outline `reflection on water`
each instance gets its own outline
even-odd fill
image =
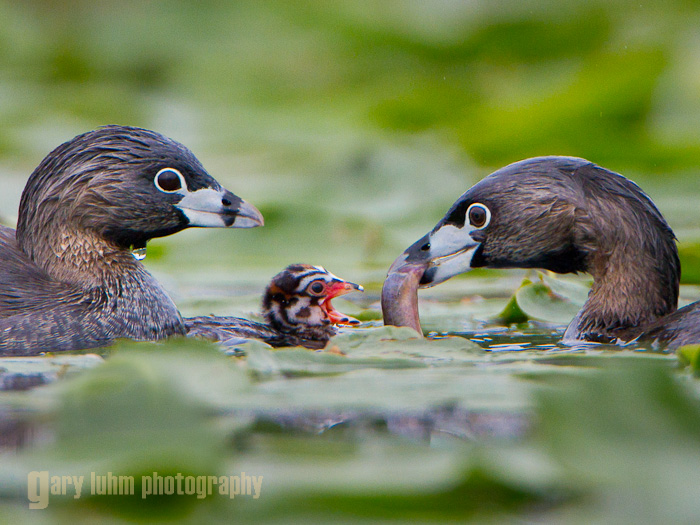
[[[453,332],[443,335],[450,335],[463,337],[477,344],[484,349],[493,352],[534,350],[548,351],[553,350],[571,350],[570,346],[564,345],[561,340],[566,327],[531,321],[526,324],[509,327],[483,324],[474,331],[465,331]],[[436,333],[431,333],[428,337],[439,337]]]
[[[531,420],[530,414],[504,411],[483,411],[469,410],[456,406],[443,406],[424,411],[405,411],[393,413],[351,410],[339,412],[311,411],[283,411],[272,413],[257,414],[256,423],[268,429],[272,428],[284,432],[298,432],[320,434],[331,432],[340,432],[360,437],[369,433],[385,433],[405,439],[430,444],[437,440],[456,439],[467,441],[478,441],[484,439],[512,440],[523,437],[530,428]]]
[[[36,426],[31,423],[27,418],[16,412],[8,410],[0,410],[0,451],[8,451],[17,450],[26,445],[34,442],[33,437]]]
[[[463,337],[477,344],[485,350],[492,352],[508,352],[529,351],[554,352],[560,353],[599,350],[611,350],[615,351],[626,350],[659,353],[672,353],[651,343],[632,342],[622,345],[606,344],[591,342],[578,342],[574,344],[566,344],[561,341],[566,328],[565,326],[555,326],[531,321],[522,327],[512,328],[484,325],[476,331],[462,332],[454,332],[446,335],[453,335]],[[435,334],[429,334],[429,337],[441,337]]]
[[[527,332],[510,332],[504,333],[482,332],[467,334],[456,334],[464,337],[476,343],[483,348],[492,352],[534,350],[570,349],[560,342],[563,334],[563,330],[554,330],[545,332],[541,331],[529,333]]]
[[[442,406],[423,411],[404,411],[396,413],[353,410],[339,411],[280,410],[234,411],[225,416],[252,421],[251,433],[322,434],[341,435],[359,439],[375,434],[387,434],[395,437],[429,445],[447,440],[474,441],[490,440],[511,441],[523,438],[532,426],[531,414],[522,412],[466,410],[456,406]],[[40,421],[31,415],[8,411],[0,411],[0,453],[17,452],[25,448],[53,441],[55,429],[52,424]]]
[[[46,384],[55,379],[55,373],[53,377],[49,374],[41,372],[22,373],[16,372],[4,372],[0,371],[0,391],[22,391]]]

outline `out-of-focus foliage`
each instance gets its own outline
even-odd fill
[[[207,277],[261,283],[287,264],[303,260],[357,273],[376,283],[397,253],[431,227],[461,193],[490,170],[531,155],[558,154],[583,156],[637,180],[652,194],[683,240],[699,239],[697,205],[700,187],[696,177],[682,179],[700,164],[697,40],[698,5],[686,2],[520,2],[388,0],[380,3],[367,1],[235,2],[72,2],[68,5],[38,0],[27,2],[0,2],[0,150],[4,154],[0,177],[7,191],[0,195],[0,220],[12,224],[25,176],[49,150],[73,135],[107,122],[153,127],[189,145],[220,182],[261,207],[267,227],[249,232],[187,232],[151,243],[161,256],[153,267],[199,286],[198,268],[207,265]],[[675,180],[657,185],[654,175]]]
[[[4,145],[25,148],[17,125],[44,128],[49,120],[89,126],[115,120],[155,124],[162,119],[166,127],[227,151],[241,139],[260,147],[268,141],[321,156],[324,145],[348,133],[373,136],[389,131],[408,133],[429,131],[448,143],[457,144],[478,163],[493,166],[535,154],[575,154],[619,167],[658,171],[694,167],[700,163],[700,136],[694,123],[700,111],[693,94],[697,88],[697,5],[682,1],[633,3],[627,2],[486,2],[354,1],[329,3],[317,0],[293,2],[74,2],[67,6],[53,2],[3,2],[0,36],[4,91],[17,102],[4,107]],[[308,141],[310,134],[319,137],[316,145]]]
[[[598,352],[572,354],[567,361],[537,353],[512,355],[487,366],[489,355],[473,353],[469,360],[446,360],[438,367],[348,371],[342,360],[325,361],[325,371],[314,370],[313,360],[295,359],[298,372],[305,366],[311,376],[292,380],[280,375],[255,380],[248,372],[271,370],[257,358],[244,361],[228,358],[212,347],[192,340],[168,345],[128,344],[116,347],[105,364],[59,384],[24,395],[15,402],[34,412],[33,424],[55,429],[49,441],[4,458],[0,486],[6,502],[0,515],[9,519],[61,519],[81,523],[96,519],[140,521],[177,518],[213,522],[229,519],[266,521],[329,520],[474,520],[514,518],[560,522],[604,521],[693,522],[700,517],[694,481],[700,464],[698,449],[700,410],[696,383],[686,384],[672,369],[673,358],[625,352],[605,357]],[[54,475],[86,475],[110,472],[140,480],[157,472],[164,475],[231,475],[243,472],[262,477],[260,497],[185,496],[142,499],[139,483],[134,496],[91,496],[85,491],[80,499],[52,495],[46,511],[26,510],[26,472],[47,469]],[[404,337],[397,331],[367,333],[367,342],[375,346],[378,337]],[[291,363],[294,350],[273,352],[269,360]],[[435,341],[422,343],[423,348],[449,349]],[[324,354],[304,351],[308,357]]]
[[[681,262],[682,278],[682,282],[696,285],[700,284],[700,243],[695,242],[693,243],[680,244],[679,249],[679,254]]]

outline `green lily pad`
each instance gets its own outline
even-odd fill
[[[266,375],[284,374],[291,375],[337,374],[353,370],[368,368],[412,368],[433,365],[452,365],[462,363],[471,363],[484,353],[478,345],[460,337],[451,337],[435,339],[421,337],[414,331],[408,327],[381,326],[383,327],[348,329],[333,338],[325,350],[317,351],[297,348],[276,350],[257,345],[245,348],[247,356],[247,366],[256,373]]]
[[[247,365],[249,369],[260,375],[274,375],[297,376],[337,374],[365,368],[394,368],[419,367],[424,365],[404,358],[384,358],[379,356],[363,358],[350,359],[344,355],[322,351],[312,351],[300,348],[274,350],[258,347],[246,348],[247,358]]]
[[[578,307],[582,307],[587,300],[590,290],[590,282],[583,282],[579,280],[575,280],[559,277],[550,272],[538,272],[541,281],[551,289],[553,293],[569,301]]]
[[[523,323],[527,322],[530,318],[519,306],[516,293],[512,295],[505,307],[494,319],[495,321],[505,325]],[[533,283],[530,279],[525,278],[518,289]]]
[[[673,374],[673,369],[655,360],[628,359],[611,361],[609,365],[592,373],[570,377],[565,381],[556,381],[536,392],[541,423],[536,438],[549,456],[566,469],[568,477],[589,494],[577,510],[570,509],[563,521],[580,521],[581,515],[588,518],[583,521],[632,522],[668,523],[700,520],[700,507],[694,482],[700,469],[700,401]]]
[[[675,350],[681,364],[686,366],[690,366],[694,373],[696,374],[700,373],[700,345],[687,345]]]
[[[370,321],[381,320],[383,317],[381,311],[376,309],[364,309],[352,315],[360,321],[365,322]]]
[[[576,314],[587,299],[589,289],[586,285],[568,280],[556,278],[552,275],[538,272],[539,281],[533,282],[528,278],[524,278],[521,284],[511,297],[505,307],[493,320],[506,325],[522,323],[532,319],[554,323],[567,324]]]
[[[0,488],[13,486],[7,480],[26,479],[29,471],[48,471],[53,475],[81,476],[90,481],[92,473],[132,476],[135,484],[135,495],[116,498],[92,496],[86,491],[78,502],[70,494],[54,496],[53,505],[59,509],[69,503],[124,515],[171,516],[191,510],[198,500],[194,498],[174,498],[166,505],[158,504],[156,499],[147,505],[141,498],[141,477],[154,474],[217,475],[225,455],[227,437],[233,430],[245,427],[249,420],[241,417],[233,421],[214,417],[229,400],[251,387],[248,375],[232,360],[223,355],[215,345],[183,338],[159,344],[143,343],[119,343],[112,349],[112,356],[102,364],[73,377],[35,391],[32,396],[53,399],[42,419],[51,421],[52,439],[23,452],[3,473]]]
[[[517,304],[524,313],[531,318],[544,321],[562,324],[567,324],[576,315],[581,307],[565,297],[558,294],[545,283],[540,282],[527,285],[519,289],[516,293]]]

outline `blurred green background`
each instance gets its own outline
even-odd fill
[[[388,265],[403,249],[430,229],[463,191],[496,168],[527,157],[548,154],[581,156],[634,179],[653,198],[680,239],[684,283],[700,285],[700,3],[693,1],[301,1],[46,1],[0,2],[0,221],[12,225],[26,177],[50,150],[79,133],[111,122],[155,129],[189,146],[217,180],[264,212],[266,227],[249,230],[192,230],[151,242],[145,263],[173,295],[184,313],[252,314],[262,288],[272,275],[291,262],[319,263],[344,278],[368,285],[363,306],[374,307]],[[381,330],[358,343],[351,334],[337,344],[346,355],[251,347],[247,359],[224,357],[217,349],[196,344],[119,346],[105,365],[75,374],[74,380],[24,394],[2,394],[0,468],[0,522],[183,519],[201,522],[265,519],[272,522],[393,519],[433,521],[520,519],[557,522],[694,522],[700,515],[696,494],[700,419],[697,348],[688,352],[689,369],[676,373],[676,357],[615,351],[485,353],[463,339],[386,342],[401,335]],[[45,514],[27,511],[21,484],[29,467],[74,475],[91,471],[233,473],[242,470],[266,476],[261,500],[160,500],[152,504],[108,498],[61,499]],[[434,289],[423,313],[437,329],[464,328],[466,314],[493,307],[481,302],[440,303],[440,297],[511,295],[523,272],[475,272]],[[12,451],[10,424],[28,415],[50,428],[32,432],[37,446]],[[75,361],[9,364],[69,376],[100,361],[79,355]],[[683,302],[700,297],[697,287],[684,287]]]
[[[582,156],[638,181],[657,203],[683,242],[700,241],[699,219],[700,107],[700,7],[695,2],[389,1],[214,2],[100,1],[0,2],[0,183],[0,215],[11,223],[26,176],[52,148],[76,134],[110,122],[153,128],[188,145],[222,184],[260,207],[266,218],[266,227],[252,231],[191,231],[152,243],[151,268],[171,275],[180,286],[206,272],[206,280],[255,282],[258,286],[286,264],[299,261],[321,264],[348,278],[379,281],[392,259],[436,222],[463,191],[494,169],[529,156],[552,154]]]

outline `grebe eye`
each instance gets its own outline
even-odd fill
[[[168,193],[176,192],[185,186],[184,178],[179,171],[173,168],[163,168],[155,175],[154,182],[155,186],[161,191]]]
[[[308,290],[313,293],[316,294],[320,294],[324,291],[325,287],[325,285],[320,281],[315,281],[309,285]]]
[[[471,225],[478,229],[481,229],[485,227],[489,224],[491,216],[490,210],[482,204],[476,203],[470,205],[468,209],[466,214],[468,218]]]

